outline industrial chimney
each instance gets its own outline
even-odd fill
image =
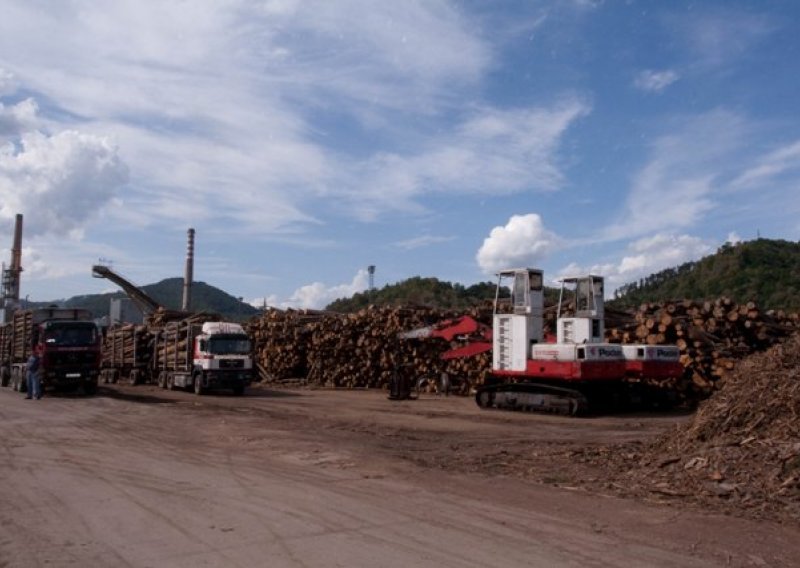
[[[19,307],[20,275],[22,271],[21,259],[22,251],[22,238],[23,218],[22,214],[16,214],[13,243],[11,251],[11,263],[9,268],[2,271],[2,289],[0,295],[0,322],[4,322],[9,321],[12,313]]]
[[[188,237],[187,254],[184,279],[183,292],[182,310],[188,312],[191,307],[191,292],[193,277],[194,243],[195,230],[191,227],[188,231]]]

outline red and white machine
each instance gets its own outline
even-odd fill
[[[635,345],[625,346],[604,342],[604,282],[601,276],[591,275],[561,279],[560,299],[556,319],[556,342],[547,343],[544,336],[544,286],[542,270],[525,268],[502,271],[499,275],[493,320],[493,361],[491,379],[476,392],[476,401],[479,406],[579,414],[587,412],[591,404],[615,400],[631,394],[631,386],[644,377],[663,378],[678,377],[683,372],[677,347]],[[570,303],[573,307],[569,315],[562,315],[562,311]],[[501,297],[505,290],[511,294],[509,298]],[[510,310],[500,308],[510,305]]]

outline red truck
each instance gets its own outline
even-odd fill
[[[26,391],[26,362],[35,348],[41,356],[40,377],[43,391],[48,388],[59,388],[65,390],[76,390],[81,388],[85,394],[94,394],[97,389],[100,361],[101,336],[89,310],[51,307],[29,310],[21,310],[14,313],[11,321],[0,326],[0,385],[5,386],[11,385],[14,390]]]

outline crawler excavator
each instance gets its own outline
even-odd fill
[[[604,281],[601,276],[589,275],[562,279],[556,322],[556,342],[544,342],[543,275],[541,270],[527,268],[507,270],[499,273],[492,328],[492,372],[486,383],[476,390],[476,403],[483,408],[498,408],[552,412],[576,415],[636,400],[644,396],[641,388],[643,378],[678,378],[683,372],[676,346],[622,345],[604,342]],[[501,297],[506,289],[511,298]],[[571,306],[571,313],[566,313],[566,306]]]

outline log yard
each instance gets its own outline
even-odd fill
[[[18,215],[10,265],[3,273],[3,322],[0,331],[0,413],[4,425],[0,522],[0,566],[796,566],[800,553],[800,319],[797,313],[760,309],[755,302],[738,303],[728,298],[648,302],[628,310],[605,306],[604,277],[595,274],[562,279],[556,302],[545,303],[543,271],[530,268],[500,271],[495,298],[461,311],[422,305],[373,305],[347,314],[320,310],[269,309],[242,323],[191,308],[194,230],[190,230],[182,309],[169,309],[106,265],[92,266],[92,275],[115,282],[142,310],[144,321],[96,325],[87,310],[57,307],[23,309],[19,303],[22,220]],[[31,353],[39,354],[43,400],[30,403],[24,396]]]

